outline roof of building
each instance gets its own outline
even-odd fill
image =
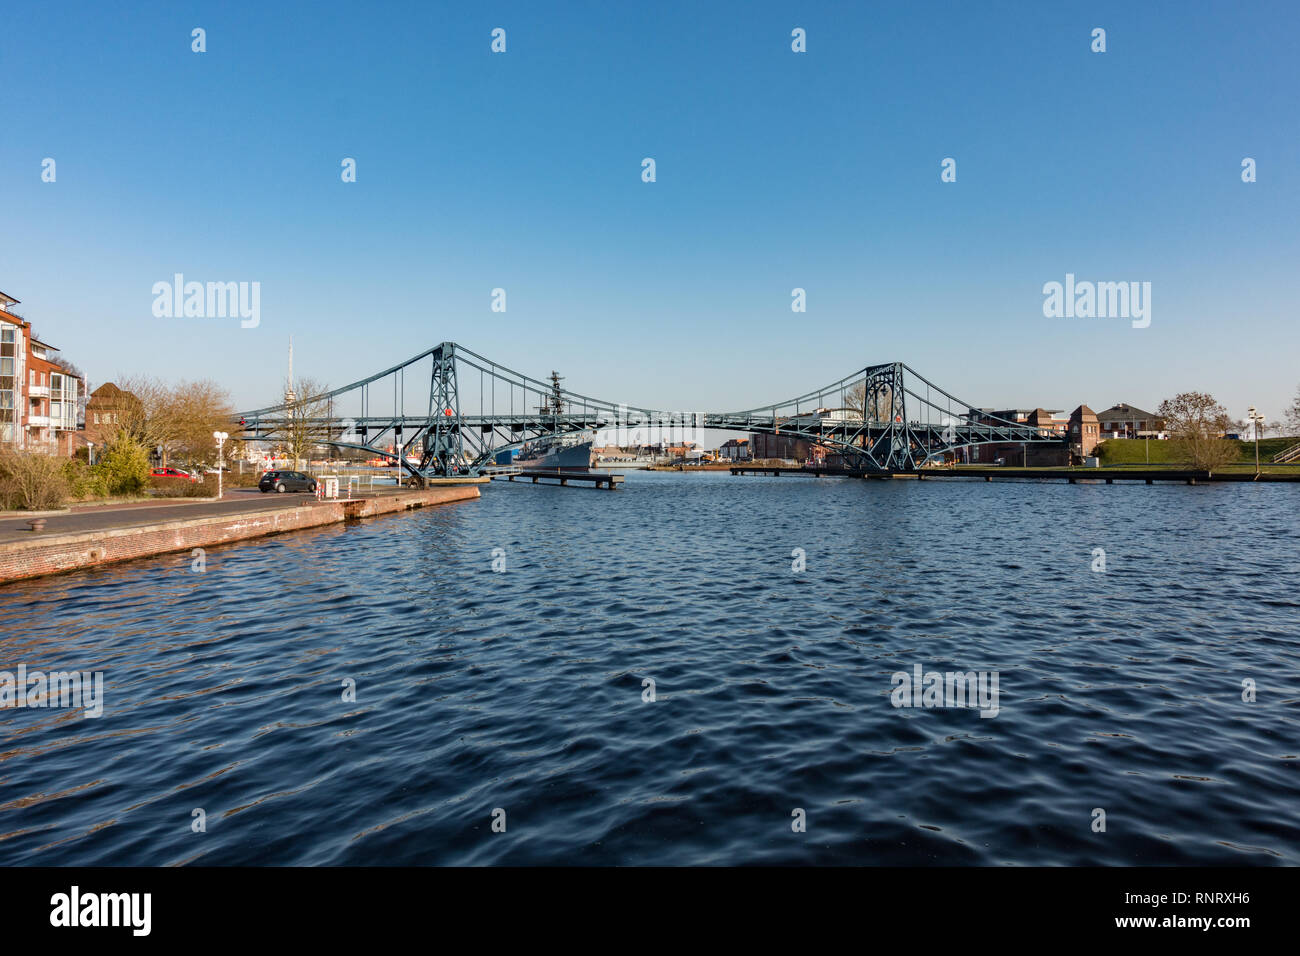
[[[131,394],[117,386],[112,382],[105,382],[90,393],[90,398],[101,397],[107,399],[111,399],[119,396]]]
[[[11,305],[16,305],[20,303],[20,301],[0,291],[0,307],[6,308]]]
[[[1072,420],[1077,416],[1082,420],[1086,420],[1090,419],[1095,420],[1097,419],[1096,413],[1086,404],[1081,404],[1072,412],[1070,416]]]
[[[1101,422],[1109,421],[1150,420],[1156,418],[1155,414],[1125,403],[1119,403],[1096,414]]]

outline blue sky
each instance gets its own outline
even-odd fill
[[[785,398],[877,362],[901,360],[973,405],[1099,409],[1122,400],[1148,408],[1181,389],[1210,390],[1239,418],[1251,402],[1275,418],[1300,386],[1298,310],[1300,151],[1295,3],[542,3],[366,4],[28,4],[8,10],[1,58],[0,289],[22,300],[21,311],[96,383],[132,372],[221,380],[244,408],[268,403],[279,392],[288,337],[294,335],[296,372],[341,385],[447,339],[538,377],[558,368],[577,392],[647,406],[722,411]],[[1151,327],[1134,330],[1126,319],[1045,319],[1042,286],[1070,273],[1083,280],[1152,282]],[[261,282],[261,322],[153,317],[151,287],[180,271],[188,280]],[[507,29],[507,53],[489,52],[492,28]],[[1107,53],[1090,52],[1092,28],[1107,29]],[[790,312],[792,288],[807,289],[807,313]],[[190,52],[192,28],[207,30],[207,53]],[[357,183],[340,181],[342,158],[357,159]],[[1258,182],[1241,182],[1242,157],[1257,160]],[[807,53],[790,51],[792,28],[807,30]],[[939,181],[944,157],[957,159],[957,182]],[[641,182],[642,157],[656,159],[657,182]],[[507,289],[507,313],[489,310],[495,287]],[[56,159],[57,181],[41,182],[43,158]]]

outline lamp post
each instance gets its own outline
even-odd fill
[[[217,443],[218,455],[218,499],[221,500],[223,495],[224,443],[228,437],[227,433],[219,431],[214,431],[213,436]]]
[[[1264,420],[1264,416],[1258,413],[1255,407],[1251,406],[1248,410],[1248,419],[1252,424],[1252,429],[1254,433],[1256,468],[1256,476],[1260,476],[1259,447],[1259,437],[1260,429]]]

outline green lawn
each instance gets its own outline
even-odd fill
[[[1147,441],[1140,439],[1109,439],[1097,447],[1102,467],[1126,465],[1141,465],[1147,462]],[[1177,442],[1152,439],[1149,443],[1150,463],[1154,465],[1176,465],[1187,464],[1179,454]],[[1274,455],[1300,441],[1300,437],[1261,439],[1259,443],[1259,456],[1261,465],[1270,464]],[[1236,441],[1239,463],[1254,465],[1255,447],[1253,442]]]

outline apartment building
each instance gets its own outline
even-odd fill
[[[59,349],[35,337],[30,322],[12,310],[20,301],[0,291],[0,442],[28,450],[60,455],[72,455],[81,441],[76,432],[82,427],[80,411],[84,396],[84,383],[81,377],[71,372],[58,357]]]

